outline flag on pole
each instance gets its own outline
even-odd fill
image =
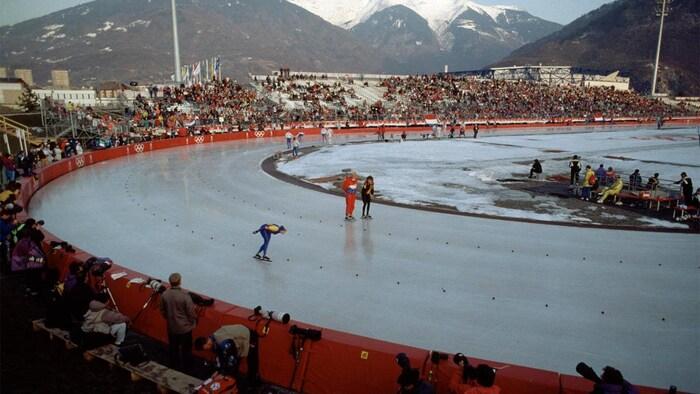
[[[201,67],[200,62],[198,62],[194,64],[192,79],[195,80],[199,81],[201,78]]]

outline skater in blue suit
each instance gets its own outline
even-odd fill
[[[262,224],[260,228],[254,231],[253,234],[260,233],[263,239],[263,243],[262,245],[254,257],[254,258],[263,260],[267,261],[271,261],[269,257],[267,257],[267,250],[272,234],[282,234],[286,233],[286,229],[283,225],[271,224]]]

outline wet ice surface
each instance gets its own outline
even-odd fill
[[[192,146],[137,155],[84,168],[50,183],[33,198],[29,213],[46,221],[46,229],[96,255],[108,256],[125,266],[151,276],[166,278],[170,272],[182,272],[185,287],[246,307],[262,306],[291,313],[292,319],[362,335],[422,347],[574,374],[575,365],[583,360],[597,368],[614,364],[634,383],[666,387],[672,383],[687,391],[699,391],[700,339],[700,255],[697,235],[617,231],[522,223],[439,214],[386,206],[373,206],[374,221],[343,222],[343,199],[281,182],[263,173],[259,166],[264,157],[280,149],[279,141],[273,144],[240,142]],[[250,233],[265,221],[286,225],[289,233],[273,237],[270,248],[271,264],[251,259],[260,244],[260,236]]]
[[[499,180],[527,176],[533,159],[538,157],[543,164],[545,175],[568,174],[568,161],[574,153],[582,158],[583,167],[588,164],[595,170],[601,164],[611,166],[626,179],[638,167],[645,182],[653,173],[659,172],[665,186],[680,178],[679,174],[684,170],[692,178],[700,180],[700,149],[696,129],[682,129],[666,130],[643,129],[639,130],[609,131],[553,135],[494,136],[490,138],[418,141],[404,143],[339,146],[328,147],[299,159],[280,164],[278,168],[286,173],[311,179],[339,174],[342,168],[353,168],[362,176],[372,175],[375,179],[375,189],[388,199],[403,203],[423,205],[436,204],[455,207],[458,211],[550,221],[592,222],[577,210],[568,209],[557,204],[558,198],[538,196],[538,213],[528,209],[516,209],[497,206],[498,201],[533,201],[530,193],[510,189]],[[687,228],[685,225],[659,220],[647,221],[651,226]],[[327,188],[333,188],[331,184],[323,184]]]

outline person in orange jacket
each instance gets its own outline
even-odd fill
[[[358,181],[357,174],[353,171],[346,176],[342,185],[342,189],[345,195],[346,205],[345,220],[354,220],[353,214],[355,206],[356,195],[358,187]]]

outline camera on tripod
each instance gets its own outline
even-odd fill
[[[111,259],[107,258],[99,257],[89,257],[83,264],[83,271],[88,273],[94,276],[103,276],[111,268],[113,264]]]
[[[289,330],[290,334],[314,341],[317,341],[321,339],[322,334],[323,333],[319,330],[308,328],[301,328],[295,325],[292,325]]]
[[[261,305],[254,308],[254,316],[257,316],[272,320],[279,322],[283,324],[288,324],[291,319],[289,313],[278,312],[270,310],[271,311],[263,310]]]

